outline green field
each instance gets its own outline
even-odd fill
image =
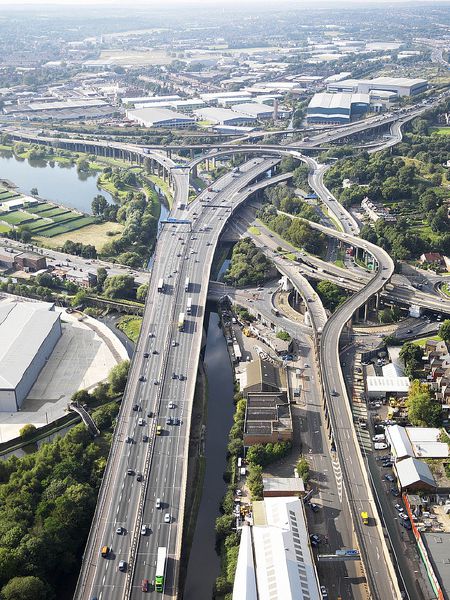
[[[71,210],[57,207],[55,207],[49,210],[38,212],[39,216],[46,218],[53,218],[58,216],[65,215],[72,213],[73,214]],[[27,209],[28,212],[32,212],[30,211]]]
[[[62,224],[50,225],[46,228],[38,231],[39,235],[45,237],[53,237],[65,233],[79,229],[88,225],[92,225],[96,221],[91,217],[85,216],[81,216],[78,218],[74,219]]]
[[[55,206],[51,204],[45,203],[41,203],[36,206],[28,208],[28,212],[35,214],[39,214],[46,211],[55,209]]]
[[[15,192],[7,190],[5,190],[0,192],[0,202],[6,201],[15,198],[19,197],[19,194]]]
[[[433,134],[442,135],[450,135],[450,127],[438,127],[434,128],[433,126],[432,131]]]
[[[125,316],[120,319],[116,325],[116,327],[124,333],[130,339],[135,343],[137,342],[139,335],[142,322],[142,317],[130,316]]]
[[[10,227],[1,223],[0,224],[0,234],[3,233],[8,233],[6,232],[10,231]]]
[[[37,218],[33,215],[19,210],[20,211],[16,211],[8,213],[0,213],[0,220],[12,225],[18,225],[33,221]]]

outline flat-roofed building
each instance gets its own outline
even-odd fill
[[[386,77],[378,77],[370,80],[366,79],[359,80],[355,79],[347,79],[328,83],[327,87],[327,91],[331,92],[364,93],[368,94],[373,90],[381,90],[394,93],[399,96],[409,96],[418,94],[424,92],[428,86],[426,79],[421,79]]]
[[[184,128],[192,126],[195,122],[195,119],[186,115],[164,108],[148,108],[127,110],[126,115],[128,119],[137,123],[145,127],[162,128]]]
[[[350,121],[351,115],[351,103],[352,95],[342,93],[336,94],[320,93],[314,95],[309,104],[307,110],[307,121],[310,123],[346,123]]]
[[[4,301],[0,305],[0,412],[15,412],[19,409],[36,380],[41,370],[45,365],[61,335],[60,314],[54,311],[54,304],[39,302],[18,302]]]
[[[230,109],[210,107],[206,107],[195,111],[194,112],[200,119],[208,121],[214,124],[227,125],[231,126],[234,125],[245,125],[254,123],[256,118]]]
[[[274,109],[266,105],[258,103],[249,102],[247,103],[238,104],[233,107],[233,110],[252,117],[256,120],[263,120],[272,118],[274,114]]]
[[[293,435],[293,428],[291,407],[288,401],[286,393],[282,392],[278,393],[248,392],[246,395],[246,410],[244,422],[244,428],[243,443],[245,448],[255,444],[261,444],[292,441]]]
[[[274,599],[293,600],[319,600],[322,596],[319,589],[319,583],[309,539],[303,503],[298,498],[286,497],[269,497],[261,501],[253,502],[253,526],[243,526],[233,591],[233,600],[270,600]]]

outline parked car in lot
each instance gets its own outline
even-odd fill
[[[412,528],[411,524],[409,520],[407,521],[403,520],[399,520],[399,523],[400,525],[408,530],[411,530]]]
[[[395,480],[395,479],[392,475],[388,474],[387,473],[384,477],[387,481],[392,482],[396,481]]]
[[[384,450],[388,448],[388,445],[384,442],[375,442],[374,445],[374,449],[377,450]]]
[[[314,503],[309,503],[309,505],[312,511],[314,512],[318,512],[320,509],[319,505],[318,505]]]
[[[409,517],[406,513],[402,512],[400,512],[399,515],[400,518],[405,521],[409,521]]]
[[[398,497],[400,496],[400,492],[397,487],[391,487],[390,492],[394,497]]]
[[[399,513],[402,512],[403,512],[404,508],[403,506],[398,503],[397,502],[394,506],[394,507]]]

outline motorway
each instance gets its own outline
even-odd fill
[[[236,192],[275,164],[277,159],[257,159],[243,167],[239,176],[226,175],[214,185],[218,190],[213,201],[200,207],[202,195],[185,210],[174,210],[173,216],[194,221],[192,231],[185,225],[174,224],[164,226],[158,241],[141,335],[136,350],[119,416],[106,472],[85,554],[75,597],[84,600],[96,596],[100,600],[140,596],[141,579],[154,580],[157,547],[166,545],[169,556],[167,568],[165,596],[175,597],[178,589],[178,559],[180,555],[187,466],[186,460],[189,436],[191,410],[201,344],[209,272],[217,240],[227,218],[239,201]],[[193,316],[187,316],[183,333],[177,330],[178,313],[185,312],[187,297],[193,297]],[[106,543],[112,550],[108,559],[101,558],[100,549]],[[162,277],[167,285],[165,293],[157,293],[157,284]],[[166,425],[167,416],[180,419],[180,425]],[[127,561],[126,573],[118,570],[119,560]],[[158,511],[155,506],[155,498],[161,498],[162,508]],[[190,277],[189,292],[185,291],[185,277]],[[159,424],[163,430],[161,437],[154,435]],[[141,525],[147,525],[146,534],[141,534]],[[169,515],[169,523],[164,522],[164,515]],[[143,426],[138,424],[138,418],[143,418]],[[118,527],[123,527],[122,533],[116,533]],[[142,481],[138,481],[137,474],[142,475]],[[168,408],[172,401],[175,408]]]

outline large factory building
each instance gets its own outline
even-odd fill
[[[52,352],[62,333],[59,313],[55,312],[53,304],[41,302],[7,302],[0,302],[0,412],[14,412],[18,411]]]

